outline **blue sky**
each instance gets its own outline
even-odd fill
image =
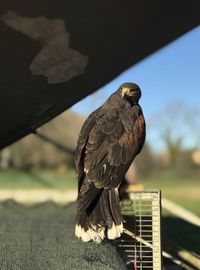
[[[136,82],[142,90],[143,94],[140,104],[141,104],[147,123],[150,125],[153,115],[162,111],[167,105],[177,101],[185,103],[189,106],[200,108],[200,27],[198,27],[171,43],[124,72],[108,84],[97,91],[95,96],[89,96],[72,107],[72,109],[80,114],[87,115],[102,104],[107,99],[109,95],[117,89],[121,83],[128,81]],[[149,133],[147,133],[147,139],[149,143],[156,146],[156,148],[160,149],[164,147],[155,130],[149,126],[148,127]],[[191,135],[185,141],[185,145],[192,146],[196,143]]]

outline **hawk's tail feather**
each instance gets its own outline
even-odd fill
[[[116,224],[117,224],[121,223],[122,219],[121,210],[120,204],[119,197],[118,189],[113,189],[115,190],[110,190],[108,191],[109,199],[109,204],[113,218]]]
[[[121,236],[123,229],[122,218],[120,209],[119,198],[117,189],[107,190],[105,189],[100,193],[96,191],[96,195],[101,195],[96,197],[96,202],[92,201],[93,206],[90,208],[87,203],[84,202],[80,195],[78,199],[78,206],[81,200],[82,205],[88,205],[85,209],[82,207],[78,207],[78,209],[75,233],[77,237],[82,239],[85,242],[92,240],[99,243],[107,236],[108,239],[114,239]],[[87,195],[84,199],[87,200]],[[90,211],[87,210],[90,209]]]

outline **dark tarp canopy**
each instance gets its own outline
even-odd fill
[[[0,31],[1,35],[0,54],[0,149],[9,144],[32,132],[38,127],[62,112],[87,95],[93,92],[111,80],[124,70],[133,65],[166,44],[198,25],[200,21],[200,0],[183,1],[179,0],[158,1],[110,0],[91,0],[87,1],[67,0],[52,1],[44,0],[29,1],[25,0],[1,0],[0,15]]]

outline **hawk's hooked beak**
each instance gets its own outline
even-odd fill
[[[131,91],[130,93],[130,88],[126,87],[122,87],[121,93],[123,98],[126,94],[126,96],[131,97],[132,95]]]

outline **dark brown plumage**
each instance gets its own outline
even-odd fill
[[[92,240],[98,243],[102,241],[106,235],[110,239],[114,239],[120,236],[123,230],[123,222],[120,209],[118,189],[125,174],[136,155],[140,152],[143,146],[145,138],[145,122],[141,108],[138,102],[141,96],[140,88],[136,84],[130,83],[124,83],[115,93],[111,95],[105,103],[91,114],[84,123],[79,136],[75,157],[75,162],[77,173],[79,194],[78,194],[77,217],[75,235],[86,242]]]

